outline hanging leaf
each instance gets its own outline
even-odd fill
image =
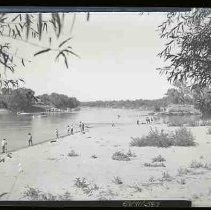
[[[34,56],[36,56],[40,54],[45,53],[51,50],[51,48],[46,48],[48,49],[42,50],[34,54]]]
[[[23,58],[21,61],[23,66],[25,66]]]
[[[60,43],[59,48],[61,47],[70,40],[73,38],[71,37],[67,39]]]

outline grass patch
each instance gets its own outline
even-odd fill
[[[178,170],[178,175],[180,176],[189,174],[189,173],[192,171],[186,168],[181,168],[181,166]]]
[[[117,176],[116,175],[112,181],[114,183],[118,185],[124,184],[123,183],[123,182],[120,177]]]
[[[173,177],[167,172],[163,172],[162,174],[162,178],[159,180],[164,181],[172,181],[173,179]]]
[[[155,162],[162,162],[166,161],[165,158],[164,158],[160,155],[157,156],[152,159],[153,164]]]
[[[152,176],[151,176],[148,181],[151,183],[155,182],[155,178]]]
[[[208,169],[208,164],[207,163],[203,163],[199,161],[193,160],[190,165],[190,168],[195,168],[195,169],[199,168],[203,168]]]
[[[126,155],[129,157],[136,157],[136,154],[134,153],[129,149]]]
[[[185,185],[186,184],[186,180],[183,178],[179,180],[176,182],[182,185]]]
[[[29,200],[36,201],[53,201],[58,200],[56,201],[61,200],[71,200],[71,196],[69,192],[66,192],[62,195],[54,195],[50,193],[45,193],[36,188],[31,187],[27,187],[26,191],[24,191],[23,196],[24,198],[28,198]]]
[[[135,138],[132,138],[132,141],[130,142],[130,146],[135,146],[142,147],[147,146],[160,147],[179,146],[193,146],[195,145],[194,138],[191,132],[191,131],[184,127],[182,127],[175,130],[175,131],[170,133],[164,132],[163,128],[160,132],[158,129],[151,129],[148,135],[144,136],[140,138],[139,137]]]
[[[160,163],[144,163],[144,166],[147,167],[166,167],[164,163],[162,162]]]
[[[79,178],[76,178],[74,185],[78,188],[79,188],[86,194],[90,194],[94,191],[99,189],[99,188],[96,184],[92,185],[89,183],[88,182],[86,179],[87,178],[81,178],[83,179]]]
[[[130,187],[135,189],[136,192],[142,192],[143,190],[141,187],[136,184],[137,185],[131,186]]]
[[[129,154],[124,154],[123,152],[119,151],[115,152],[112,156],[113,161],[114,160],[123,161],[130,161],[131,160],[129,156],[127,155]]]
[[[68,153],[68,157],[75,157],[80,155],[73,150],[72,150]]]

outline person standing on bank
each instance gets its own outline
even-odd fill
[[[5,147],[7,147],[7,143],[6,139],[3,139],[2,142],[2,153],[6,153],[7,148]]]
[[[82,124],[82,131],[84,134],[85,130],[85,126],[83,122]]]
[[[70,126],[68,124],[67,129],[67,134],[70,135]]]
[[[28,133],[28,145],[31,146],[33,145],[32,141],[32,137],[31,133]]]
[[[79,124],[80,132],[82,132],[82,124],[81,120]]]
[[[73,125],[72,124],[70,131],[71,131],[71,135],[75,134],[74,133],[73,129]]]
[[[60,138],[59,137],[59,133],[57,128],[56,130],[56,139]]]

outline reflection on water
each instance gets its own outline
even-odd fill
[[[10,151],[16,149],[24,147],[28,145],[27,138],[27,134],[31,131],[33,138],[33,143],[39,143],[50,139],[55,138],[55,130],[58,129],[60,134],[67,134],[67,125],[73,125],[74,129],[78,131],[78,125],[80,121],[91,127],[95,127],[111,125],[113,122],[124,125],[131,124],[135,124],[137,119],[145,121],[146,116],[147,112],[138,110],[115,109],[95,108],[84,108],[79,111],[72,113],[60,113],[50,114],[46,116],[18,115],[10,113],[0,113],[0,141],[5,137],[8,141],[8,147]],[[159,118],[156,120],[161,123],[169,123],[177,121],[181,121],[184,123],[191,120],[199,120],[198,116],[173,116],[169,117],[165,117]],[[118,114],[120,116],[118,119]]]

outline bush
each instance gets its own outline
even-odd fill
[[[71,196],[69,192],[66,192],[62,195],[54,195],[50,193],[45,193],[41,191],[38,189],[31,187],[27,187],[26,191],[24,191],[23,196],[24,197],[30,199],[28,200],[37,201],[47,201],[64,200],[71,200]]]
[[[180,128],[176,130],[175,131],[175,132],[173,136],[173,141],[175,146],[194,146],[195,144],[193,135],[192,135],[191,131],[184,127]]]
[[[140,147],[147,146],[167,147],[173,145],[172,139],[170,138],[168,133],[164,133],[164,131],[162,130],[159,132],[157,129],[153,130],[152,127],[148,135],[140,138],[132,138],[132,141],[130,142],[130,146],[136,146]]]
[[[119,151],[115,152],[112,156],[113,161],[114,160],[125,161],[130,161],[130,157],[126,154],[122,153],[124,152]]]
[[[153,162],[162,162],[166,161],[161,155],[157,155],[159,156],[153,158],[152,161]]]
[[[130,142],[130,146],[136,146],[140,147],[149,146],[160,147],[179,146],[193,146],[195,145],[194,138],[191,132],[192,131],[187,130],[187,128],[183,127],[181,127],[174,131],[173,134],[169,133],[165,133],[162,129],[160,132],[156,129],[155,130],[151,129],[148,135],[140,138],[132,138],[132,141]]]

